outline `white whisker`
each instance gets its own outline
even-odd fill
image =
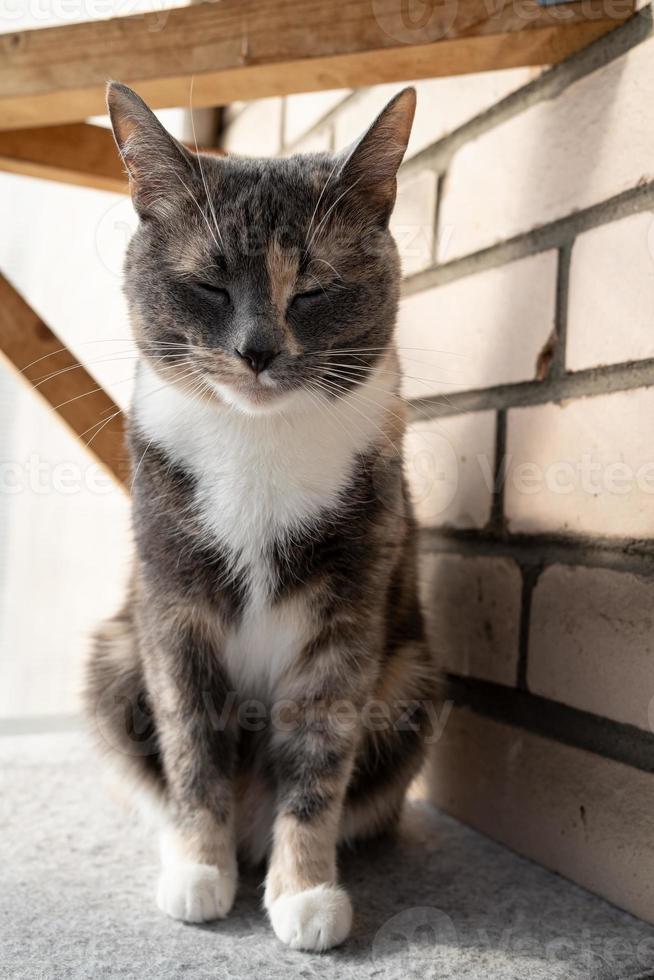
[[[327,187],[329,184],[335,172],[340,161],[338,156],[322,188],[313,211],[305,237],[305,243],[312,229],[317,212]],[[305,244],[305,252],[306,252],[310,244],[313,239],[311,239],[309,244]]]
[[[194,76],[191,77],[189,98],[190,108],[189,112],[196,153],[203,184],[208,203],[212,216],[216,233],[217,233],[221,243],[224,249],[224,242],[218,224],[215,212],[208,188],[207,183],[202,165],[201,157],[198,150],[198,146],[193,115],[192,99],[194,82]]]
[[[205,213],[190,189],[179,174],[176,175],[188,193],[204,221],[218,250],[220,250],[220,246],[212,228]]]
[[[331,389],[332,394],[340,392],[344,395],[352,394],[380,408],[386,413],[393,415],[397,418],[401,418],[392,412],[385,406],[379,406],[379,404],[371,399],[367,399],[359,392],[353,392],[333,382],[327,383],[324,378],[317,383],[314,378],[314,383],[322,384],[328,392]],[[398,456],[401,457],[402,453],[387,433],[371,418],[359,409],[350,401],[348,406],[355,410],[365,421],[373,425],[388,441]]]
[[[310,248],[319,232],[340,200],[362,179],[363,175],[361,175],[347,187],[345,189],[335,200],[330,206],[314,231],[309,242],[306,247],[306,251]]]
[[[372,387],[367,380],[367,374],[362,376],[353,376],[342,371],[334,370],[331,367],[326,371],[325,378],[332,374],[355,385],[366,385]],[[453,405],[447,393],[435,392],[425,393],[424,397],[440,397],[446,404]],[[388,368],[384,369],[389,373],[397,375],[400,379],[404,377],[412,377],[406,375],[402,372]],[[423,409],[419,411],[412,402],[412,410],[424,412],[427,419],[432,417]],[[398,392],[397,397],[401,399],[405,404],[410,404],[409,400]],[[417,378],[412,379],[426,385],[430,382]],[[431,384],[435,383],[432,380]]]

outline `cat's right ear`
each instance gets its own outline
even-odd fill
[[[372,210],[383,224],[387,225],[395,202],[396,192],[396,176],[408,144],[416,106],[416,90],[412,87],[407,87],[398,93],[385,107],[363,136],[351,147],[344,152],[345,158],[341,173],[341,179],[365,207]]]
[[[135,209],[141,218],[164,217],[169,213],[176,197],[184,194],[193,176],[194,164],[192,154],[168,133],[147,105],[132,89],[118,82],[110,82],[107,89],[107,104],[115,139],[129,177],[130,190]]]

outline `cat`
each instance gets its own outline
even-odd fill
[[[396,822],[409,784],[423,761],[435,673],[424,638],[417,589],[417,532],[406,487],[400,448],[406,422],[394,335],[400,283],[399,256],[389,229],[398,171],[409,138],[415,107],[415,89],[400,91],[351,150],[338,154],[321,153],[266,160],[193,153],[169,135],[139,96],[121,83],[109,83],[108,108],[139,220],[125,262],[125,290],[140,359],[129,425],[136,560],[123,611],[98,630],[86,673],[86,710],[103,747],[138,796],[153,802],[160,822],[161,868],[156,902],[170,916],[192,923],[225,917],[235,899],[238,859],[267,863],[264,904],[277,937],[295,949],[323,950],[343,942],[350,932],[353,907],[337,876],[337,846],[389,830]]]

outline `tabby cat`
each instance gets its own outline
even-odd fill
[[[397,250],[388,227],[415,107],[415,90],[403,89],[349,151],[264,160],[193,153],[169,135],[138,95],[122,84],[110,84],[107,105],[140,222],[125,259],[125,288],[140,360],[129,426],[136,556],[129,594],[120,614],[100,628],[87,671],[86,708],[101,742],[138,797],[154,802],[160,824],[161,866],[156,902],[165,913],[190,923],[221,918],[230,912],[237,886],[237,859],[267,863],[264,904],[277,937],[294,948],[322,950],[342,942],[351,930],[352,906],[337,877],[337,846],[393,827],[409,783],[422,765],[434,675],[424,639],[416,585],[416,533],[399,453],[405,425],[394,333],[400,276]]]

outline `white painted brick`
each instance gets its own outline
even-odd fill
[[[574,707],[648,730],[654,729],[654,583],[631,574],[596,568],[579,568],[556,565],[547,569],[539,579],[532,600],[528,670],[528,687],[533,692]]]
[[[529,83],[542,71],[538,68],[517,68],[415,82],[418,102],[408,153],[409,157],[450,133],[514,91]]]
[[[397,198],[390,226],[396,240],[401,261],[403,274],[407,275],[419,271],[431,264],[434,250],[434,225],[436,210],[438,179],[433,171],[424,171],[413,177],[398,180]]]
[[[340,111],[334,121],[335,137],[335,147],[337,151],[346,148],[356,141],[368,128],[390,99],[403,87],[401,83],[394,83],[375,86],[359,91],[353,100]]]
[[[429,290],[407,297],[401,302],[397,336],[404,373],[403,392],[406,397],[418,397],[532,379],[535,375],[538,356],[554,328],[557,255],[552,251],[533,256]]]
[[[650,211],[624,218],[581,235],[574,244],[571,266],[566,364],[569,371],[650,357],[654,357],[654,216]]]
[[[654,42],[651,38],[607,66],[574,83],[556,99],[547,100],[510,119],[462,147],[451,162],[441,209],[442,224],[453,231],[446,250],[441,248],[441,259],[448,260],[480,249],[599,202],[654,177]]]
[[[537,70],[529,68],[514,69],[405,83],[416,86],[418,100],[412,134],[407,153],[408,158],[444,136],[535,77]],[[368,127],[390,99],[404,86],[401,82],[375,86],[361,93],[358,98],[340,112],[336,120],[336,149],[342,149],[355,141]]]
[[[454,707],[447,719],[442,736],[436,742],[429,771],[429,782],[434,803],[447,812],[524,855],[569,878],[641,918],[654,922],[654,838],[651,828],[654,805],[654,780],[649,773],[478,715],[467,709]],[[642,962],[643,968],[652,966],[651,944]],[[552,950],[554,975],[558,954]],[[619,969],[610,975],[627,976]],[[529,976],[529,970],[514,975]]]
[[[223,137],[223,148],[229,152],[249,156],[273,156],[279,153],[281,145],[283,99],[276,97],[250,102],[236,114],[225,130]]]
[[[285,101],[284,124],[284,143],[288,146],[298,140],[327,114],[348,96],[350,89],[339,89],[319,92],[301,94],[288,96]]]
[[[289,156],[299,153],[331,152],[332,146],[332,130],[331,125],[325,124],[294,143],[292,146],[285,150],[284,155]]]
[[[509,559],[480,556],[468,557],[452,554],[430,554],[421,557],[421,593],[428,638],[440,670],[465,676],[470,676],[507,685],[514,685],[516,681],[519,650],[519,633],[522,577],[516,563]]]
[[[651,537],[654,533],[654,441],[652,437],[652,420],[654,416],[654,388],[635,390],[579,399],[559,405],[553,404],[511,410],[508,415],[507,472],[505,491],[506,513],[511,531],[569,533],[629,537]]]
[[[404,454],[407,478],[418,521],[425,527],[448,526],[479,528],[486,526],[490,516],[492,500],[492,479],[495,445],[495,416],[492,411],[416,422],[410,426],[405,439]]]

